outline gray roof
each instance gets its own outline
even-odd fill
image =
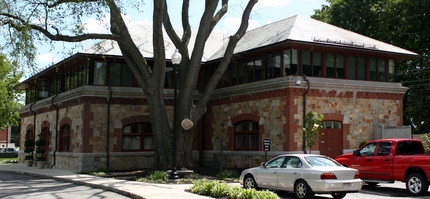
[[[346,46],[354,48],[368,49],[409,56],[417,56],[416,53],[353,32],[312,18],[300,15],[298,15],[276,22],[248,31],[238,43],[235,49],[234,53],[240,53],[286,41],[292,41],[323,44],[330,46]],[[145,58],[153,58],[152,43],[152,26],[135,23],[130,28],[130,33]],[[209,37],[204,53],[203,62],[219,59],[223,56],[228,40],[225,35],[214,33]],[[102,41],[97,45],[83,51],[80,53],[111,55],[121,55],[119,48],[115,41]],[[175,48],[166,33],[164,33],[166,52],[167,57],[173,53]],[[191,54],[196,34],[194,30],[189,46],[189,50]],[[182,30],[177,30],[179,36],[182,34]]]

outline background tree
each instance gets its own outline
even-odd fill
[[[18,84],[20,79],[23,73],[16,70],[18,69],[17,64],[9,62],[5,55],[0,54],[0,128],[4,128],[8,125],[17,126],[19,119],[19,115],[18,111],[22,105],[19,101],[19,91],[13,89]]]
[[[309,153],[311,153],[312,149],[312,147],[316,145],[317,142],[319,142],[322,135],[318,130],[322,129],[322,124],[321,126],[324,117],[322,114],[318,116],[316,112],[312,111],[311,111],[306,114],[305,121],[305,125],[304,129],[305,135],[306,145],[309,149]]]
[[[122,14],[126,14],[124,7],[129,6],[139,7],[145,5],[143,1],[109,0],[28,0],[20,2],[13,0],[0,0],[0,19],[11,35],[8,39],[9,47],[14,48],[14,57],[25,56],[31,60],[34,56],[34,39],[43,39],[47,38],[52,41],[81,42],[86,40],[101,39],[116,41],[128,66],[135,76],[147,99],[154,135],[155,167],[163,169],[170,167],[172,150],[171,145],[165,143],[170,137],[171,131],[167,113],[164,92],[164,87],[166,67],[166,59],[163,34],[163,27],[182,56],[182,60],[180,64],[180,81],[177,106],[177,125],[187,116],[193,113],[192,121],[196,123],[200,120],[204,113],[211,94],[224,73],[232,56],[234,48],[246,31],[250,14],[257,0],[249,0],[243,12],[241,24],[237,32],[230,37],[225,53],[215,72],[210,79],[198,102],[193,102],[204,49],[207,40],[216,25],[228,10],[229,0],[206,0],[204,11],[201,18],[192,52],[189,51],[188,46],[191,36],[191,29],[189,21],[189,10],[190,0],[183,0],[181,14],[183,34],[179,36],[175,31],[170,21],[166,0],[153,0],[153,42],[154,62],[153,66],[149,66],[131,37]],[[178,125],[173,127],[177,129],[177,160],[178,166],[192,167],[192,145],[194,128],[186,132]],[[109,16],[110,33],[103,34],[97,33],[84,33],[82,19],[93,17],[100,19],[105,16]]]
[[[416,126],[414,133],[427,133],[430,126],[430,63],[429,57],[430,35],[430,3],[426,0],[365,0],[361,1],[349,0],[328,0],[329,5],[323,6],[320,10],[316,10],[312,17],[329,23],[373,38],[413,51],[420,55],[415,59],[399,63],[396,62],[394,74],[391,78],[391,80],[404,83],[403,85],[409,87],[404,99],[404,124]]]

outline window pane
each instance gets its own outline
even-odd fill
[[[313,76],[320,77],[322,77],[322,56],[321,52],[313,52],[313,67],[314,71],[313,72]]]
[[[243,84],[245,80],[245,68],[244,64],[240,63],[238,64],[237,79],[237,83],[239,84]]]
[[[236,135],[236,148],[246,148],[246,140],[247,136],[245,135]]]
[[[312,76],[312,72],[311,59],[311,52],[309,51],[302,51],[301,60],[302,61],[303,73],[304,74],[307,76]]]
[[[336,55],[336,74],[337,72],[336,77],[339,78],[345,78],[345,62],[344,55]]]
[[[358,60],[358,79],[361,80],[366,80],[366,59],[363,57],[359,57]]]
[[[106,85],[106,64],[102,62],[96,62],[94,68],[94,85]]]
[[[236,123],[235,130],[236,132],[245,131],[249,130],[247,128],[248,123],[247,121],[243,121],[241,122],[237,124]]]
[[[290,75],[292,74],[291,69],[291,50],[285,50],[283,56],[284,73],[284,76]]]
[[[248,62],[247,65],[247,80],[248,84],[249,82],[253,82],[254,80],[254,62]]]
[[[144,139],[144,148],[145,150],[154,149],[153,144],[153,136],[145,136]]]
[[[128,137],[123,137],[123,150],[140,150],[141,137],[139,136],[126,136]]]
[[[280,77],[281,67],[281,57],[280,55],[276,55],[273,57],[273,61],[272,76],[270,77],[277,78],[275,77]]]
[[[263,72],[262,67],[262,62],[261,60],[257,60],[253,63],[255,63],[255,81],[257,81],[262,80],[262,76]]]
[[[292,49],[291,52],[291,74],[295,75],[299,74],[297,73],[298,71],[298,50],[294,49]]]
[[[379,81],[386,81],[386,75],[385,64],[385,60],[383,59],[379,59],[378,62],[378,67],[379,77]]]
[[[232,85],[237,85],[238,83],[238,73],[237,75],[238,68],[238,64],[234,64],[232,68],[231,69],[231,77]]]
[[[326,58],[327,56],[327,77],[334,78],[336,77],[335,64],[335,58],[334,54],[330,53],[327,53]]]
[[[152,127],[153,126],[149,123],[145,123],[144,126],[144,132],[147,133],[152,133],[153,132]]]
[[[123,86],[132,87],[133,85],[133,75],[131,71],[127,65],[123,65],[123,71],[122,84]]]
[[[376,81],[377,79],[377,66],[376,59],[374,58],[370,58],[369,61],[370,78],[370,80]]]
[[[349,56],[348,59],[348,71],[349,79],[357,79],[357,58],[354,56]]]
[[[109,75],[110,79],[110,85],[114,86],[118,86],[121,85],[121,77],[122,77],[121,73],[122,67],[121,69],[121,64],[120,64],[115,63],[110,65],[110,71]]]
[[[337,129],[341,129],[342,128],[341,123],[342,122],[339,122],[335,121],[334,124],[334,128]]]
[[[252,134],[254,135],[249,135],[249,148],[258,148],[259,141],[259,137],[258,134]]]

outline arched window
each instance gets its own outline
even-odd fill
[[[122,142],[122,150],[125,151],[141,151],[152,150],[154,149],[153,144],[153,133],[151,123],[134,123],[123,127]]]
[[[34,134],[33,129],[28,129],[26,132],[25,139],[28,140],[34,140]]]
[[[67,125],[63,125],[60,129],[60,134],[59,138],[60,143],[59,148],[60,146],[60,151],[65,152],[70,152],[71,150],[71,130],[70,126],[66,124]]]
[[[235,124],[235,149],[238,150],[258,150],[259,148],[259,124],[256,122],[248,120],[245,120]]]

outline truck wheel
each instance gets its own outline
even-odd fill
[[[427,194],[429,184],[427,180],[427,178],[423,177],[423,175],[419,173],[412,173],[408,175],[406,181],[406,188],[409,194],[416,196],[425,194],[426,192]]]

